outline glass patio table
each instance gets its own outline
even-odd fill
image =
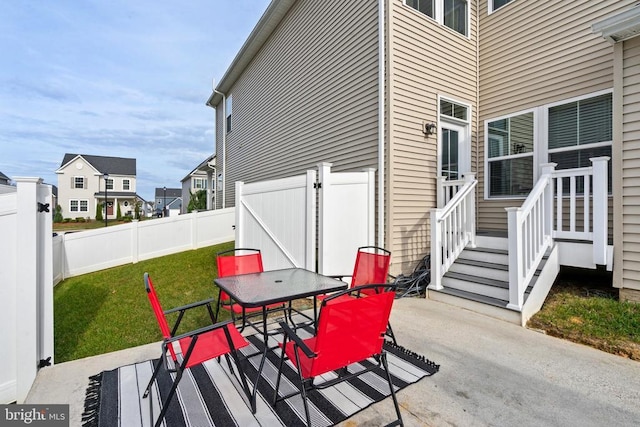
[[[317,319],[317,303],[316,296],[346,289],[347,283],[301,268],[290,268],[256,273],[228,276],[214,279],[215,284],[224,291],[238,304],[245,308],[262,307],[262,333],[265,344],[252,397],[252,409],[254,409],[258,384],[267,355],[269,349],[268,345],[267,310],[265,306],[276,303],[289,303],[294,300],[309,297],[314,297],[314,320]],[[289,321],[292,316],[289,312]]]

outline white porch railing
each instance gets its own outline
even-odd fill
[[[542,175],[521,207],[506,208],[508,215],[509,281],[509,308],[520,311],[524,302],[524,293],[547,249],[552,245],[554,237],[593,241],[594,260],[595,264],[606,264],[608,224],[608,180],[607,167],[608,157],[591,158],[592,167],[555,171],[556,163],[550,163],[542,166]],[[582,176],[583,186],[582,195],[578,194],[577,181]],[[569,184],[569,194],[564,193],[564,185],[565,179]],[[582,212],[578,208],[579,196],[583,201]],[[568,229],[562,226],[568,216]],[[578,229],[580,215],[582,229]]]
[[[447,180],[445,176],[437,178],[437,207],[442,208],[449,202],[466,183],[465,179],[453,180]]]
[[[442,288],[441,279],[462,251],[467,245],[475,246],[476,233],[475,220],[475,189],[477,182],[475,174],[469,173],[465,175],[464,184],[455,194],[443,208],[436,208],[431,211],[431,281],[429,288],[438,290]],[[454,184],[445,188],[450,189],[459,184]]]

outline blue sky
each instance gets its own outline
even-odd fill
[[[0,171],[10,177],[25,176],[40,176],[48,183],[57,185],[56,171],[66,152],[137,158],[138,194],[152,201],[154,187],[179,187],[182,178],[214,151],[214,110],[204,105],[211,93],[212,78],[220,79],[268,5],[270,0],[14,0],[0,0]]]

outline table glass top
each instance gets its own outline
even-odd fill
[[[256,307],[277,302],[281,302],[347,289],[347,283],[303,269],[291,268],[292,269],[273,270],[260,273],[247,274],[216,278],[215,283],[226,292],[237,302],[246,307]]]

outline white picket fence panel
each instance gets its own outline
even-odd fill
[[[104,269],[167,255],[227,242],[234,240],[234,207],[225,209],[206,211],[144,221],[134,221],[130,223],[74,233],[67,233],[53,238],[53,275],[55,285],[63,279]]]
[[[18,191],[0,195],[0,233],[2,240],[0,247],[0,323],[0,340],[3,344],[0,351],[3,368],[0,372],[0,403],[23,402],[35,379],[40,360],[53,359],[53,296],[52,273],[52,216],[51,212],[52,200],[51,186],[42,184],[41,178],[15,178]]]
[[[331,163],[319,163],[319,174],[314,170],[307,171],[305,175],[247,184],[236,181],[236,247],[255,248],[262,250],[264,269],[269,270],[282,268],[299,267],[327,274],[350,274],[353,270],[357,248],[361,246],[373,245],[375,236],[375,181],[373,169],[357,172],[331,173]]]

